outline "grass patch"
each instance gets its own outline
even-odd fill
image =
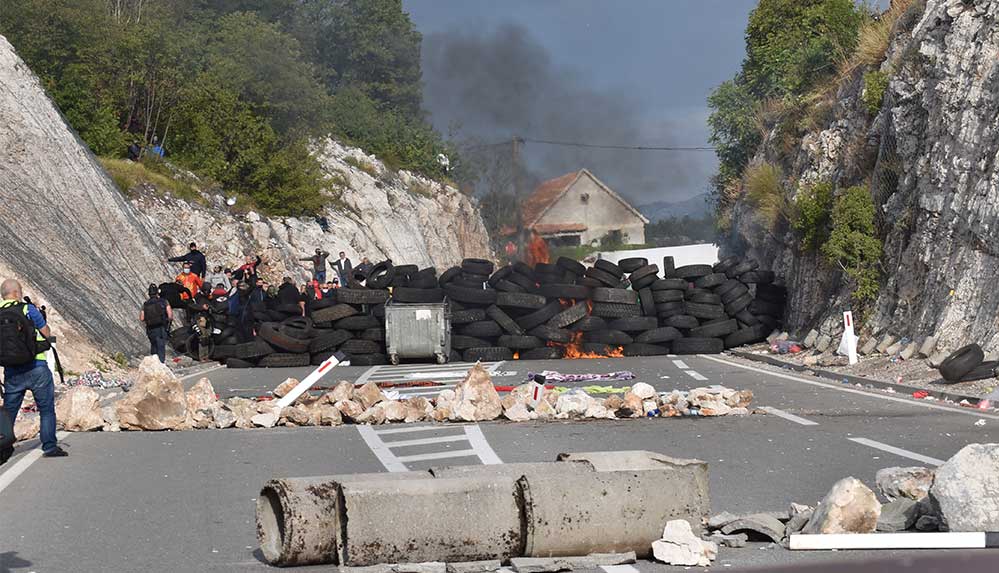
[[[433,198],[434,196],[433,186],[425,182],[416,179],[409,187],[410,192],[426,198]]]
[[[880,110],[884,99],[884,95],[889,83],[889,79],[888,74],[879,70],[872,70],[864,74],[864,89],[862,95],[862,99],[868,112],[872,115],[876,115]]]
[[[781,219],[790,220],[790,208],[782,184],[782,173],[778,166],[766,163],[748,166],[744,171],[743,178],[747,200],[754,208],[761,221],[771,231],[775,230]]]
[[[350,156],[344,159],[345,163],[366,173],[372,177],[377,178],[379,174],[378,169],[371,163],[367,161]]]
[[[829,262],[839,267],[854,283],[853,297],[856,302],[863,304],[874,301],[879,293],[880,263],[883,247],[881,242],[876,236],[874,224],[875,207],[870,193],[865,187],[855,186],[846,190],[834,200],[831,215],[831,229],[828,240],[822,246],[821,250]]]
[[[833,185],[829,182],[823,181],[802,189],[798,193],[795,199],[796,215],[791,226],[799,233],[801,240],[800,247],[804,251],[817,249],[824,244],[828,235],[828,229],[833,201]]]
[[[896,25],[902,17],[911,18],[910,7],[916,8],[919,3],[914,0],[900,0],[878,18],[869,17],[862,23],[859,31],[856,49],[839,63],[839,75],[841,79],[850,76],[857,68],[880,65],[885,59]]]
[[[149,185],[161,193],[169,193],[183,200],[203,202],[203,198],[194,185],[188,182],[163,173],[149,161],[137,162],[121,159],[107,158],[101,157],[99,161],[123,194],[128,197],[134,197],[135,189],[141,185]]]

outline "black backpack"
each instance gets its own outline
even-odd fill
[[[151,299],[144,303],[143,309],[144,321],[147,328],[154,328],[164,326],[167,320],[165,304],[163,300],[158,298]]]
[[[0,309],[0,366],[9,367],[23,366],[34,361],[36,355],[40,352],[34,324],[25,312],[25,303],[19,303]]]

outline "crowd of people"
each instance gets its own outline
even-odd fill
[[[234,329],[239,342],[252,341],[259,316],[270,310],[297,307],[304,317],[311,302],[329,296],[332,290],[357,283],[363,284],[374,265],[365,256],[356,267],[342,250],[331,263],[330,253],[319,248],[310,256],[299,260],[312,263],[312,279],[300,285],[286,275],[279,284],[272,284],[260,275],[261,256],[247,255],[241,265],[228,268],[218,265],[209,269],[206,257],[192,241],[187,253],[167,260],[182,265],[182,269],[172,282],[149,286],[147,299],[140,312],[139,320],[145,325],[150,344],[150,352],[164,362],[166,346],[174,320],[192,329],[194,344],[207,341],[218,326],[215,316],[226,315],[226,325]],[[210,349],[208,344],[200,344],[198,350],[205,359]]]

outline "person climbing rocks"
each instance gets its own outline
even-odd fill
[[[207,264],[205,256],[197,247],[196,243],[192,242],[189,245],[189,252],[180,256],[169,258],[167,262],[179,262],[191,264],[191,272],[197,275],[204,280],[207,269]]]
[[[40,311],[35,305],[22,302],[24,296],[20,282],[8,278],[0,284],[0,358],[0,365],[4,366],[3,407],[12,425],[16,420],[26,392],[30,390],[40,413],[40,436],[44,458],[63,457],[69,455],[57,444],[54,381],[46,359],[46,352],[51,346],[49,339],[51,331]]]
[[[252,255],[245,255],[244,264],[238,267],[232,274],[232,279],[238,281],[242,280],[248,282],[251,286],[256,282],[257,276],[257,270],[262,261],[262,257],[258,255],[255,257]]]
[[[322,282],[326,282],[326,275],[327,261],[330,254],[320,248],[317,248],[312,256],[300,259],[302,261],[311,261],[313,265],[313,279]]]
[[[352,264],[349,258],[347,258],[345,252],[341,251],[339,254],[339,258],[331,265],[337,273],[339,277],[339,281],[341,285],[347,285],[352,269]]]
[[[155,285],[150,285],[147,291],[149,297],[140,311],[139,320],[146,326],[146,333],[150,343],[150,354],[158,357],[161,362],[165,363],[165,353],[169,327],[173,317],[173,309],[165,299],[161,298],[159,288]]]

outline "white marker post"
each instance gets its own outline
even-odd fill
[[[885,549],[979,549],[999,547],[999,533],[985,532],[927,532],[921,533],[825,534],[794,534],[790,535],[789,550],[862,550]]]
[[[857,337],[854,331],[854,325],[852,315],[852,311],[846,311],[843,313],[844,321],[844,330],[840,345],[837,351],[838,354],[848,356],[849,364],[853,365],[858,362],[857,351]]]
[[[325,361],[314,371],[297,385],[288,393],[276,402],[277,408],[283,408],[289,406],[299,397],[306,392],[333,368],[340,364],[346,356],[338,352]]]

